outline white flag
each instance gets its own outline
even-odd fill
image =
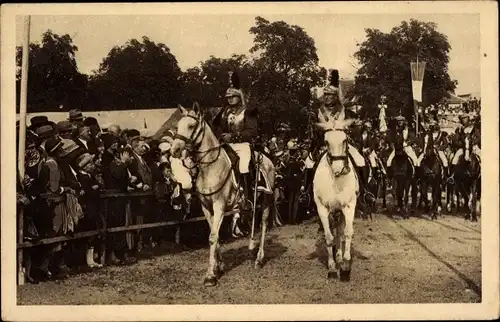
[[[426,62],[420,62],[416,61],[418,62],[412,62],[410,63],[411,71],[412,83],[412,87],[413,99],[419,102],[422,102],[422,94],[423,82],[425,70]]]

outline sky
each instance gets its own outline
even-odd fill
[[[112,47],[122,45],[132,38],[140,39],[146,35],[153,41],[166,44],[177,59],[182,70],[198,65],[212,55],[221,58],[229,58],[233,53],[246,55],[253,44],[253,37],[248,31],[255,23],[255,15],[211,15],[178,15],[134,16],[130,15],[102,16],[82,15],[32,16],[30,34],[31,42],[40,42],[42,34],[49,29],[58,34],[69,34],[78,48],[76,59],[80,72],[88,74],[97,69]],[[423,21],[437,23],[439,32],[447,35],[451,47],[449,69],[451,78],[459,81],[456,94],[480,93],[480,27],[478,14],[420,14],[416,15],[388,14],[381,15],[357,14],[296,14],[292,15],[261,15],[269,21],[283,20],[289,24],[301,26],[315,41],[321,67],[339,69],[341,78],[354,78],[357,63],[353,56],[357,49],[357,43],[361,43],[365,38],[365,28],[379,29],[383,32],[388,32],[402,21],[413,18]],[[22,17],[16,18],[16,45],[22,45],[23,27]]]

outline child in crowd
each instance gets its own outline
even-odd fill
[[[96,178],[94,159],[95,156],[88,153],[85,153],[77,158],[76,162],[78,171],[77,176],[82,188],[80,192],[80,203],[83,209],[85,215],[80,225],[83,231],[89,231],[104,228],[104,221],[101,214],[101,208],[100,193],[102,186]],[[86,241],[86,263],[89,268],[99,268],[103,265],[94,261],[94,248],[101,249],[102,243],[99,236],[96,238],[91,238]]]

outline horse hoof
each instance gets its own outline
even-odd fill
[[[224,273],[224,269],[222,268],[218,268],[216,271],[216,279],[219,279]]]
[[[338,275],[336,271],[329,271],[327,275],[327,278],[330,279],[337,279],[338,277]]]
[[[214,276],[210,276],[212,277],[206,277],[204,281],[204,286],[208,287],[212,287],[217,285],[217,278]]]
[[[257,270],[262,268],[263,266],[262,262],[260,261],[256,261],[254,264],[254,269],[258,269]]]
[[[346,282],[350,281],[350,270],[340,270],[340,281]]]

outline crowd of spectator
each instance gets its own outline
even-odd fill
[[[135,224],[160,221],[166,215],[171,220],[181,220],[189,213],[191,184],[184,183],[173,175],[171,167],[181,160],[170,157],[169,150],[174,134],[170,130],[159,142],[146,139],[138,129],[122,129],[114,123],[105,130],[101,129],[96,119],[91,117],[85,118],[79,110],[71,110],[67,120],[56,123],[52,122],[45,116],[32,117],[26,131],[25,158],[25,172],[23,177],[18,171],[17,190],[18,214],[23,214],[23,234],[25,242],[38,243],[42,239],[60,236],[72,236],[78,232],[102,229],[105,224],[104,213],[107,215],[107,228],[125,225],[125,208],[128,201],[123,198],[109,198],[104,212],[103,194],[114,195],[141,191],[141,198],[131,198],[132,213],[138,214]],[[42,245],[28,249],[29,263],[25,263],[26,275],[29,281],[36,282],[56,277],[65,278],[70,270],[67,266],[82,265],[91,268],[101,268],[105,263],[99,261],[104,242],[106,247],[106,262],[110,264],[126,264],[137,262],[137,253],[144,249],[149,251],[167,235],[159,228],[134,232],[132,242],[122,233],[111,234],[105,239],[102,233],[87,239],[78,239]],[[21,131],[18,122],[17,131]]]

